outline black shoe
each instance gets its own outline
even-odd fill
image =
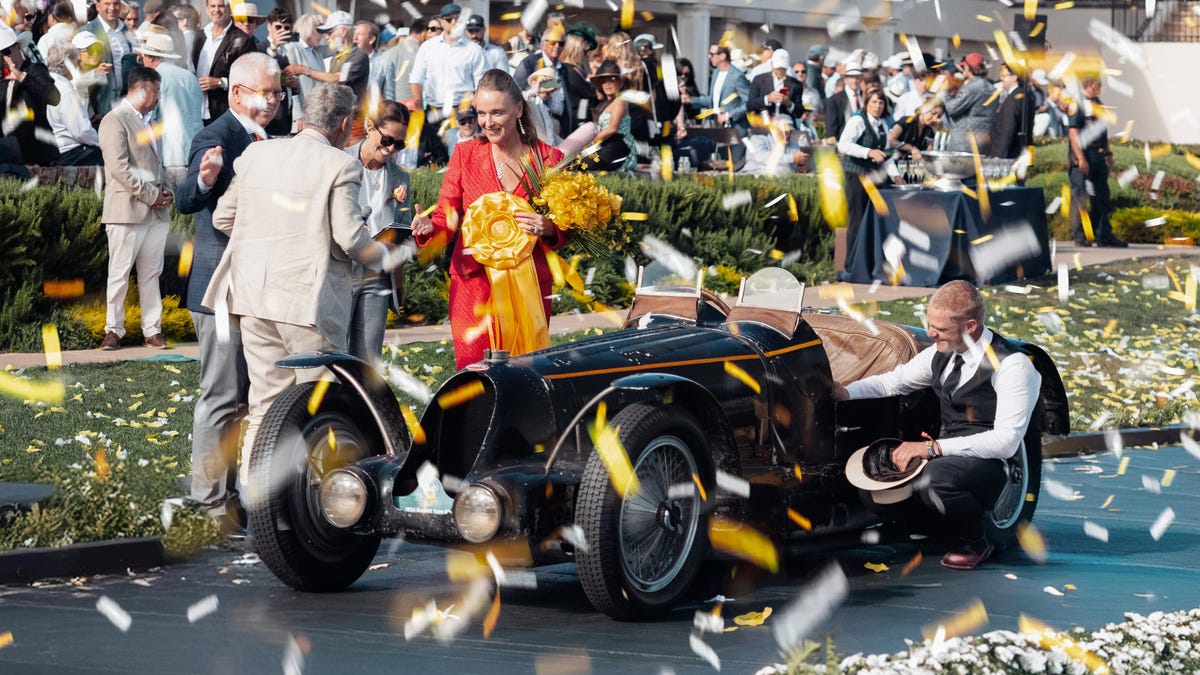
[[[1086,239],[1075,239],[1074,242],[1076,246],[1081,247],[1090,247],[1094,244],[1092,242]]]
[[[1128,248],[1128,242],[1119,239],[1115,237],[1109,237],[1101,240],[1097,242],[1099,247]]]

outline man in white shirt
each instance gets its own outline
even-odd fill
[[[872,376],[845,386],[835,382],[834,393],[839,400],[902,395],[930,387],[941,403],[941,427],[939,438],[901,443],[892,453],[892,463],[903,470],[913,459],[929,459],[920,484],[914,485],[915,495],[899,504],[884,506],[868,501],[882,515],[906,515],[936,522],[944,534],[961,539],[962,547],[944,555],[942,565],[956,569],[972,569],[993,553],[983,528],[984,517],[1002,491],[1006,478],[1004,462],[1020,449],[1039,396],[1041,376],[1019,347],[984,327],[984,302],[977,289],[966,281],[952,281],[937,290],[927,303],[928,334],[936,343],[890,373]]]
[[[208,0],[206,7],[211,22],[197,35],[193,47],[192,59],[199,84],[206,97],[206,104],[202,112],[202,118],[207,125],[219,117],[228,109],[229,70],[232,64],[242,55],[256,51],[256,46],[252,38],[233,25],[231,11],[227,0]]]
[[[456,3],[449,3],[442,8],[439,20],[443,30],[440,36],[432,38],[423,43],[417,53],[410,76],[410,86],[413,99],[426,108],[438,111],[435,115],[426,117],[429,122],[442,119],[468,95],[473,93],[486,70],[483,50],[476,44],[463,38],[463,27],[457,24],[461,9]]]
[[[48,69],[60,96],[59,105],[47,106],[46,110],[48,123],[58,145],[59,157],[52,163],[56,166],[91,166],[104,164],[99,146],[99,137],[95,129],[91,126],[85,101],[80,97],[73,84],[73,73],[79,73],[78,50],[69,42],[53,42],[45,54]]]

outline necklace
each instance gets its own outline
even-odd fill
[[[502,155],[497,147],[493,155],[493,159],[496,166],[496,173],[497,179],[503,190],[503,181],[506,174],[506,167],[511,168],[509,164],[513,156],[509,155]]]
[[[363,166],[365,175],[367,177],[371,192],[378,192],[383,178],[383,168],[382,164],[378,169],[371,169],[368,165],[368,160],[363,156],[364,152],[364,146],[360,144],[359,151],[359,156],[360,162]]]

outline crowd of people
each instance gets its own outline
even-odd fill
[[[800,61],[772,39],[750,60],[726,43],[710,46],[708,87],[700,89],[692,62],[670,56],[652,34],[602,36],[551,12],[540,34],[517,33],[503,47],[490,42],[486,21],[451,2],[399,32],[339,11],[295,17],[282,8],[262,15],[255,4],[207,0],[205,24],[191,7],[99,0],[78,17],[73,0],[59,0],[45,9],[17,0],[0,35],[8,113],[0,138],[0,171],[20,175],[26,165],[103,165],[105,184],[103,214],[110,249],[104,350],[119,349],[125,337],[125,302],[131,273],[137,273],[144,345],[163,348],[159,284],[171,205],[194,218],[195,230],[186,302],[200,345],[200,393],[195,410],[192,495],[233,535],[247,524],[238,485],[246,485],[247,454],[266,409],[290,386],[320,375],[320,369],[288,370],[275,365],[286,354],[322,348],[348,352],[374,365],[380,358],[388,308],[399,309],[395,268],[419,247],[450,250],[449,310],[458,367],[478,361],[489,347],[521,352],[548,346],[551,253],[568,237],[546,216],[518,207],[505,234],[472,211],[530,198],[527,172],[591,145],[590,170],[635,171],[665,144],[700,168],[714,153],[712,137],[696,130],[707,126],[735,130],[745,144],[748,172],[812,171],[814,146],[833,146],[843,159],[852,228],[866,208],[864,181],[904,180],[893,159],[918,159],[932,147],[1016,158],[1040,132],[1068,135],[1076,240],[1120,246],[1107,224],[1107,176],[1113,165],[1106,134],[1095,132],[1101,83],[1085,78],[1080,104],[1036,73],[1029,79],[1001,64],[996,86],[980,53],[937,65],[923,55],[900,53],[882,62],[865,51],[839,58],[818,44]],[[446,166],[436,209],[413,203],[407,169],[429,165]],[[248,414],[246,441],[238,442],[241,419]],[[1090,219],[1078,207],[1091,199]]]

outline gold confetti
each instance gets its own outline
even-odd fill
[[[644,221],[648,220],[648,214],[635,212],[622,212],[620,216],[622,220],[633,221]]]
[[[877,214],[881,216],[887,216],[889,212],[886,202],[878,189],[873,182],[865,175],[861,175],[857,177],[861,182],[865,191]]]
[[[802,480],[802,470],[799,464],[794,464],[793,469],[793,473],[794,477],[798,480]]]
[[[1102,505],[1098,508],[1104,509],[1108,507],[1112,502],[1114,498],[1114,495],[1109,495]]]
[[[767,606],[760,612],[750,612],[734,617],[733,622],[740,626],[761,626],[771,615],[773,611],[772,607]]]
[[[468,383],[457,387],[451,391],[440,393],[437,397],[438,404],[441,408],[446,409],[460,405],[484,393],[485,389],[483,382],[479,380],[473,380]]]
[[[1038,0],[1025,0],[1024,5],[1024,16],[1027,21],[1035,21],[1038,5]]]
[[[787,196],[788,206],[788,211],[789,219],[793,222],[799,222],[798,206],[796,200],[793,195],[789,193]]]
[[[96,452],[94,460],[96,474],[99,479],[105,479],[108,475],[110,470],[110,466],[107,460],[104,448],[99,448]]]
[[[189,275],[194,253],[194,244],[193,240],[188,240],[183,243],[180,252],[180,256],[177,269],[178,275],[181,279],[185,278]]]
[[[709,522],[709,539],[713,548],[747,561],[773,573],[778,571],[778,553],[769,538],[749,526],[715,518]]]
[[[605,401],[598,403],[595,424],[590,429],[595,449],[607,471],[614,487],[621,496],[628,497],[639,490],[639,482],[628,456],[619,439],[617,431],[606,422],[607,406]]]
[[[1122,457],[1117,468],[1116,473],[1118,475],[1123,475],[1126,473],[1128,466],[1130,462],[1130,456],[1126,455],[1127,456]]]
[[[864,568],[877,573],[881,573],[889,570],[890,569],[887,564],[881,563],[871,563],[869,562],[864,564]]]
[[[821,211],[824,218],[831,228],[846,227],[848,220],[848,208],[844,186],[844,175],[841,164],[835,152],[818,151],[816,160]]]
[[[1190,152],[1185,152],[1185,158],[1189,164],[1196,170],[1200,170],[1200,157]]]
[[[1028,557],[1038,564],[1044,564],[1047,557],[1047,547],[1044,539],[1035,527],[1029,523],[1022,523],[1018,525],[1018,542]]]
[[[336,451],[337,447],[337,441],[336,436],[332,427],[332,426],[327,429],[327,444],[329,449]]]
[[[743,369],[730,361],[724,361],[724,369],[726,373],[743,383],[757,394],[761,394],[761,385]]]
[[[1045,28],[1046,26],[1045,22],[1038,22],[1030,32],[1029,37],[1033,38],[1038,36]]]
[[[53,370],[62,367],[62,355],[59,336],[56,326],[53,324],[45,324],[42,328],[44,351],[48,370]]]
[[[407,406],[401,406],[401,413],[408,428],[414,444],[425,444],[427,439],[426,435],[414,411]]]
[[[1075,4],[1073,0],[1068,0],[1064,2],[1059,2],[1054,5],[1054,10],[1064,10],[1074,8]]]
[[[952,43],[955,48],[961,47],[961,36],[956,33],[952,37]]]
[[[1071,659],[1082,663],[1093,672],[1107,672],[1108,668],[1101,658],[1081,647],[1068,637],[1058,634],[1047,626],[1021,613],[1019,620],[1019,632],[1029,638],[1038,641],[1044,650],[1060,649]]]
[[[697,489],[702,501],[707,501],[706,491],[700,478],[698,474],[694,473],[693,472],[692,477],[693,482]]]
[[[407,148],[415,148],[419,147],[421,133],[425,123],[425,115],[423,109],[418,109],[410,112],[409,120],[405,142]],[[428,217],[428,214],[422,214],[422,217]]]
[[[43,282],[43,293],[46,297],[59,299],[83,296],[85,289],[84,279],[72,279],[70,280],[47,280]]]
[[[501,15],[501,21],[511,21],[519,19],[521,16],[521,12],[509,12]]]
[[[654,21],[654,16],[651,12],[647,11],[641,11],[640,15],[645,22],[649,23]]]
[[[982,14],[978,14],[974,17],[979,21],[987,23],[993,23],[993,19],[990,17]]]
[[[1083,230],[1086,238],[1089,241],[1095,241],[1094,233],[1088,209],[1080,208],[1079,213]]]
[[[902,568],[901,575],[906,576],[913,571],[916,567],[920,565],[923,560],[923,555],[919,550],[910,561]]]
[[[501,604],[500,591],[497,589],[492,603],[483,621],[483,635],[485,639],[489,639],[496,626],[500,612]]]
[[[315,416],[320,407],[324,397],[330,385],[330,381],[323,378],[317,381],[311,394],[307,406],[307,411],[310,416]]]
[[[620,15],[620,26],[623,31],[629,31],[632,26],[634,15],[634,0],[623,0]]]
[[[1164,473],[1163,477],[1160,482],[1162,487],[1169,487],[1177,474],[1176,470],[1172,469],[1166,469]]]
[[[672,151],[669,145],[665,144],[661,146],[661,174],[664,181],[670,182],[673,178],[674,163]]]
[[[10,646],[13,642],[13,636],[10,630],[0,634],[0,649]]]
[[[983,604],[979,599],[975,599],[969,606],[946,622],[941,624],[929,625],[922,628],[922,634],[927,639],[932,639],[937,633],[939,627],[944,629],[944,637],[949,638],[968,634],[973,632],[988,622],[987,612]]]
[[[806,531],[811,531],[812,527],[811,520],[791,508],[787,508],[787,515],[791,521],[801,528]]]

